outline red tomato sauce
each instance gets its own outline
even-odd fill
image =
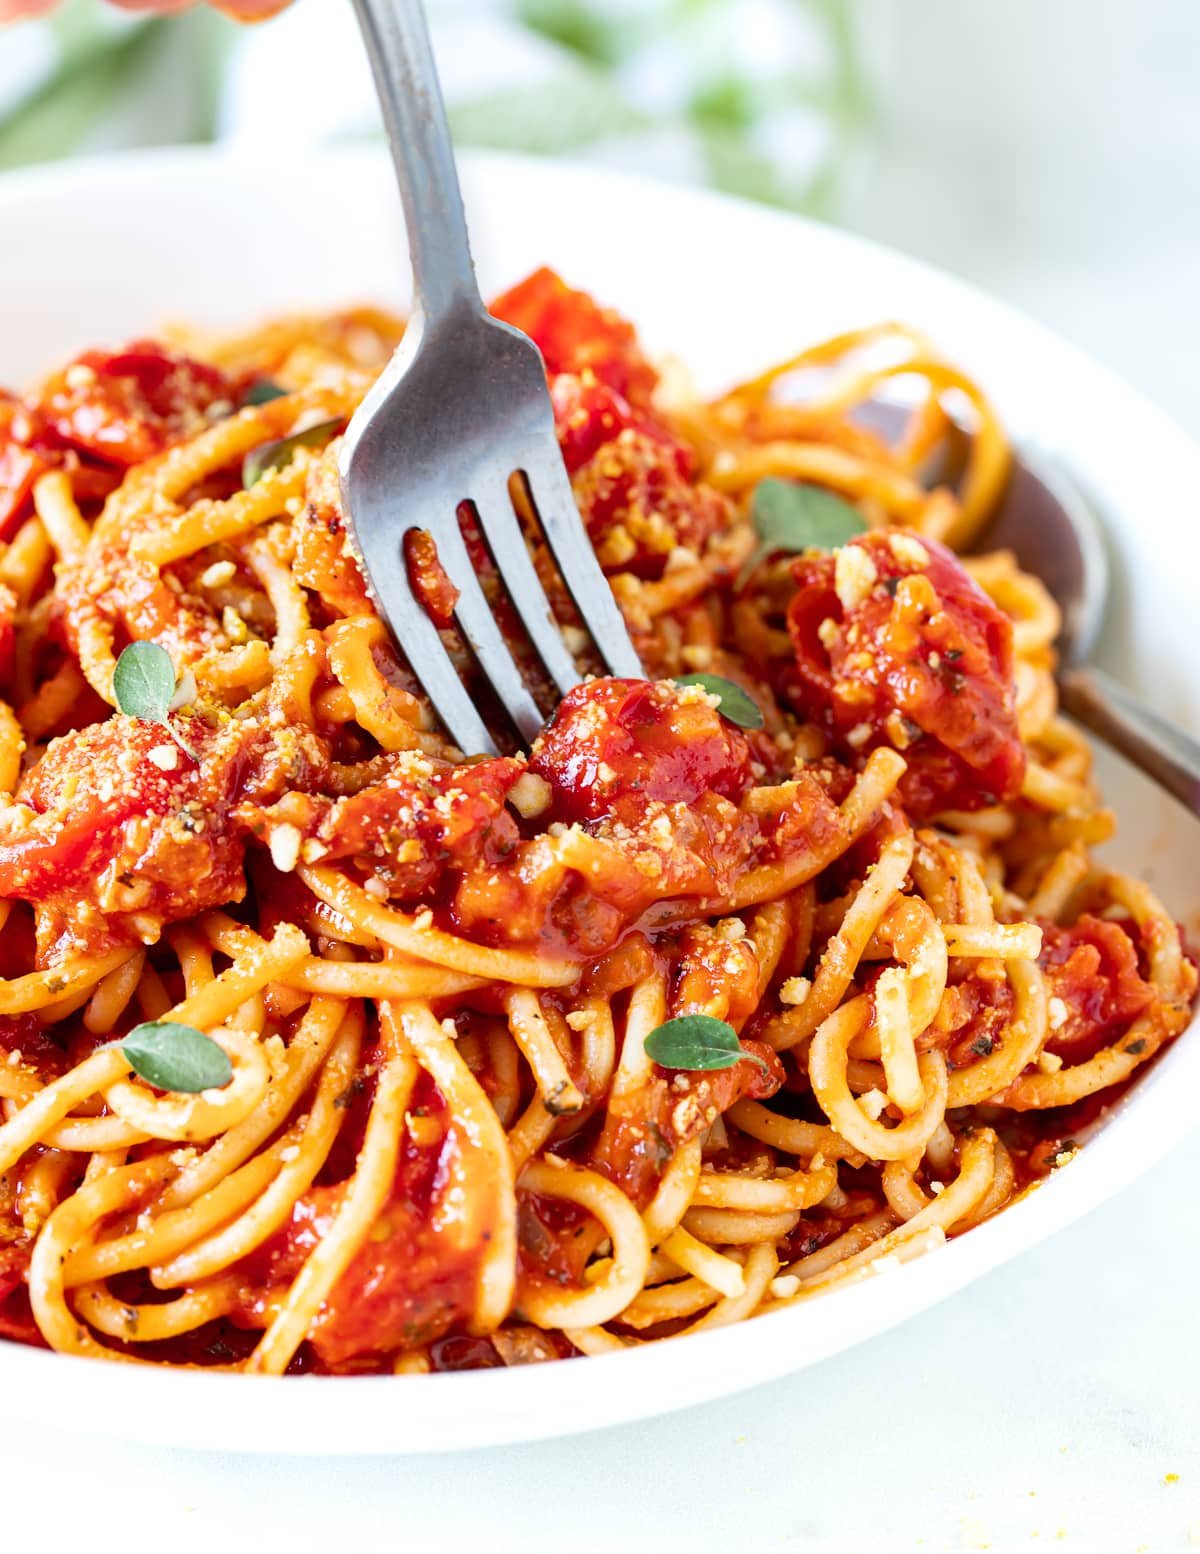
[[[789,688],[797,705],[827,731],[843,755],[858,759],[884,743],[900,748],[909,767],[899,787],[905,810],[916,820],[950,808],[973,809],[1011,799],[1019,792],[1026,761],[1016,725],[1012,623],[976,585],[950,551],[931,539],[869,532],[844,547],[860,565],[847,569],[856,588],[839,597],[835,556],[810,554],[795,563],[796,592],[787,618],[796,653],[795,677]]]
[[[741,1098],[760,1100],[771,1098],[782,1086],[784,1073],[778,1056],[765,1044],[748,1038],[741,1043],[747,1056],[726,1069],[710,1073],[665,1070],[655,1064],[653,1078],[635,1092],[627,1105],[612,1101],[591,1163],[614,1181],[642,1209],[652,1198],[662,1172],[677,1147],[704,1133],[716,1118]]]
[[[684,699],[659,683],[615,679],[596,681],[570,691],[538,740],[531,755],[530,769],[551,783],[554,817],[569,821],[597,821],[609,815],[635,825],[649,802],[693,804],[708,791],[736,803],[754,782],[746,737],[699,694]]]
[[[462,1190],[460,1137],[431,1078],[421,1074],[408,1113],[425,1128],[442,1124],[435,1142],[416,1141],[411,1120],[402,1139],[391,1198],[377,1218],[371,1234],[355,1256],[312,1325],[308,1339],[320,1363],[337,1368],[355,1359],[435,1340],[471,1315],[484,1244],[460,1244],[456,1198]],[[348,1188],[345,1182],[312,1188],[297,1202],[287,1226],[244,1262],[247,1280],[263,1294],[250,1302],[244,1316],[258,1324],[264,1297],[291,1284],[311,1252],[328,1233]]]
[[[1155,988],[1141,975],[1138,944],[1131,923],[1103,920],[1085,914],[1070,928],[1043,924],[1043,948],[1041,958],[1050,1006],[1050,1033],[1045,1047],[1072,1065],[1086,1060],[1123,1034],[1155,1002]]]

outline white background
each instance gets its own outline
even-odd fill
[[[130,1448],[69,1435],[25,1441],[1,1424],[0,1547],[115,1549],[341,1549],[510,1550],[785,1550],[816,1554],[928,1554],[958,1548],[1171,1551],[1200,1546],[1200,1251],[1196,1207],[1200,1138],[1087,1221],[909,1325],[802,1375],[681,1417],[557,1442],[419,1461],[242,1459]],[[1200,262],[1200,3],[1179,0],[863,0],[885,39],[880,147],[848,213],[854,226],[977,280],[1074,339],[1199,433],[1200,310],[1192,297]],[[95,1431],[119,1433],[119,1421],[96,1419]]]

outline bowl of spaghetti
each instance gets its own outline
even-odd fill
[[[1042,584],[976,543],[1006,488],[1012,434],[1051,445],[1102,500],[1124,583],[1104,652],[1168,712],[1195,725],[1182,580],[1199,542],[1173,525],[1176,491],[1196,487],[1200,455],[1170,424],[1065,346],[952,280],[831,230],[707,195],[501,157],[470,159],[465,178],[480,275],[495,312],[532,335],[547,363],[560,443],[583,518],[647,670],[644,682],[603,676],[531,518],[527,538],[585,680],[561,701],[527,668],[547,722],[534,747],[485,758],[450,747],[375,611],[347,537],[335,460],[346,423],[403,332],[402,249],[381,158],[357,152],[282,171],[207,154],[169,153],[13,178],[0,191],[6,239],[0,460],[0,1376],[49,1415],[66,1404],[181,1443],[323,1451],[449,1449],[594,1427],[690,1404],[802,1367],[927,1306],[1106,1198],[1190,1126],[1197,827],[1058,716],[1053,678],[1057,609]],[[398,522],[413,583],[469,682],[475,669],[454,624],[454,586],[399,491]],[[508,605],[486,544],[465,511],[463,533],[503,625]],[[898,436],[883,438],[863,411],[883,397],[903,406]],[[964,427],[970,452],[952,480],[930,472]],[[79,274],[78,229],[109,233]],[[35,286],[54,306],[30,318],[19,297]]]

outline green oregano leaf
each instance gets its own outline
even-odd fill
[[[268,377],[262,377],[252,384],[243,396],[242,407],[259,406],[285,396],[289,391]]]
[[[797,554],[809,548],[834,549],[867,530],[868,526],[858,509],[845,499],[821,486],[774,477],[765,477],[755,488],[751,509],[751,520],[759,542],[740,574],[739,583],[743,583],[761,562],[776,552]]]
[[[719,711],[722,716],[739,727],[752,730],[762,728],[764,720],[760,707],[748,693],[733,681],[718,675],[706,673],[695,673],[676,678],[675,683],[680,686],[697,685],[720,700]]]
[[[287,467],[298,448],[322,446],[342,427],[343,418],[334,418],[313,425],[251,450],[243,460],[242,475],[243,485],[247,490],[270,471]]]
[[[645,1039],[645,1052],[662,1067],[696,1071],[710,1071],[728,1069],[743,1058],[750,1058],[766,1071],[767,1065],[761,1057],[742,1048],[736,1033],[727,1022],[707,1015],[693,1014],[669,1020],[652,1031]]]
[[[173,1021],[143,1022],[133,1028],[118,1045],[136,1074],[160,1090],[181,1093],[192,1093],[225,1087],[233,1077],[232,1065],[226,1052],[208,1036],[191,1026]]]
[[[169,653],[154,641],[138,641],[129,645],[120,655],[114,671],[113,690],[119,710],[133,717],[152,722],[164,722],[176,685],[176,672]]]
[[[168,718],[177,683],[176,671],[170,655],[156,642],[144,640],[127,645],[118,659],[113,676],[113,694],[119,711],[140,720],[161,725],[189,758],[198,763],[199,757],[175,731]]]

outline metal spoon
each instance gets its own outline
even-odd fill
[[[1200,817],[1200,742],[1150,709],[1105,671],[1087,663],[1102,629],[1110,571],[1098,521],[1088,501],[1060,463],[1026,449],[1017,451],[1005,499],[972,548],[978,550],[1011,549],[1022,569],[1041,578],[1063,611],[1059,647],[1058,686],[1062,710],[1121,754]]]

